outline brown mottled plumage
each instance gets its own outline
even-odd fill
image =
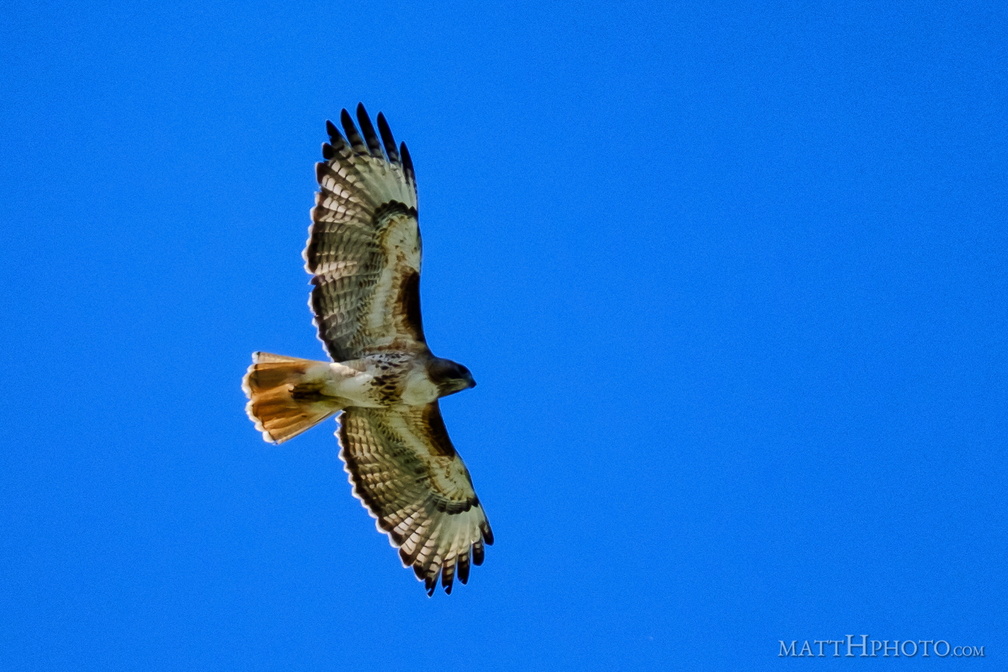
[[[485,546],[493,543],[493,534],[463,462],[451,443],[436,399],[476,385],[466,367],[434,356],[426,345],[421,319],[419,289],[421,249],[414,168],[405,143],[397,147],[383,114],[377,116],[377,133],[362,105],[357,106],[357,125],[345,109],[341,115],[342,134],[331,122],[326,122],[330,141],[321,148],[325,161],[315,166],[319,185],[304,260],[313,286],[310,302],[319,336],[332,359],[332,364],[256,352],[242,385],[249,399],[247,412],[267,441],[281,443],[341,411],[339,437],[342,458],[356,497],[360,500],[431,595],[439,582],[449,594],[455,577],[466,584],[471,564],[482,564]]]

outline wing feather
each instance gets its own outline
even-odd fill
[[[341,112],[341,124],[347,139],[355,152],[364,153],[368,152],[367,147],[356,127],[350,114],[345,108]]]
[[[382,149],[382,145],[379,140],[371,121],[362,103],[359,103],[356,111],[359,126],[372,156],[381,159],[385,159]]]
[[[400,163],[400,158],[397,150],[395,141],[386,119],[380,111],[377,117],[378,127],[386,153],[390,161],[394,163]]]
[[[362,105],[357,106],[359,132],[348,110],[343,110],[340,119],[343,133],[330,121],[326,126],[330,141],[322,146],[325,161],[315,166],[319,188],[311,215],[313,220],[304,254],[306,270],[312,275],[313,288],[310,303],[320,339],[333,359],[343,361],[390,348],[415,352],[426,349],[419,309],[419,282],[421,246],[417,215],[417,195],[412,163],[403,144],[401,153],[395,151],[394,140],[383,115],[379,121],[380,140]]]
[[[408,181],[412,186],[415,192],[416,185],[415,182],[415,172],[411,156],[405,143],[403,142],[400,146],[400,150],[401,160],[404,172]]]
[[[424,407],[350,408],[342,414],[338,433],[343,461],[355,495],[376,520],[377,527],[389,536],[390,543],[399,550],[404,566],[410,566],[431,595],[439,580],[446,593],[450,593],[455,576],[463,583],[468,581],[470,552],[475,565],[482,563],[484,544],[493,544],[491,528],[475,492],[467,469],[448,438],[437,402]]]

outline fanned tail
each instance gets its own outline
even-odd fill
[[[309,429],[342,409],[336,398],[320,395],[320,388],[325,379],[328,363],[261,352],[255,352],[253,356],[253,361],[242,381],[242,388],[249,400],[246,406],[246,412],[266,441],[272,443],[282,443]]]

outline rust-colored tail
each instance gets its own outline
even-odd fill
[[[281,443],[311,428],[340,410],[337,399],[318,395],[319,384],[328,368],[328,363],[259,352],[253,354],[253,362],[242,381],[242,388],[249,400],[245,411],[267,442]]]

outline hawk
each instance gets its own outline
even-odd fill
[[[432,596],[438,582],[450,595],[455,577],[466,584],[471,565],[484,562],[484,547],[493,543],[492,532],[466,467],[450,441],[437,399],[476,386],[470,371],[459,363],[433,356],[426,342],[421,319],[419,285],[421,252],[414,167],[405,143],[397,146],[384,115],[377,114],[377,133],[363,105],[357,105],[357,125],[345,108],[341,114],[342,133],[327,120],[329,142],[322,145],[324,161],[315,165],[318,185],[304,258],[313,287],[309,301],[318,335],[333,362],[324,362],[257,352],[243,380],[247,413],[266,441],[279,444],[340,413],[337,437],[352,490],[399,553],[404,566],[411,567]]]

